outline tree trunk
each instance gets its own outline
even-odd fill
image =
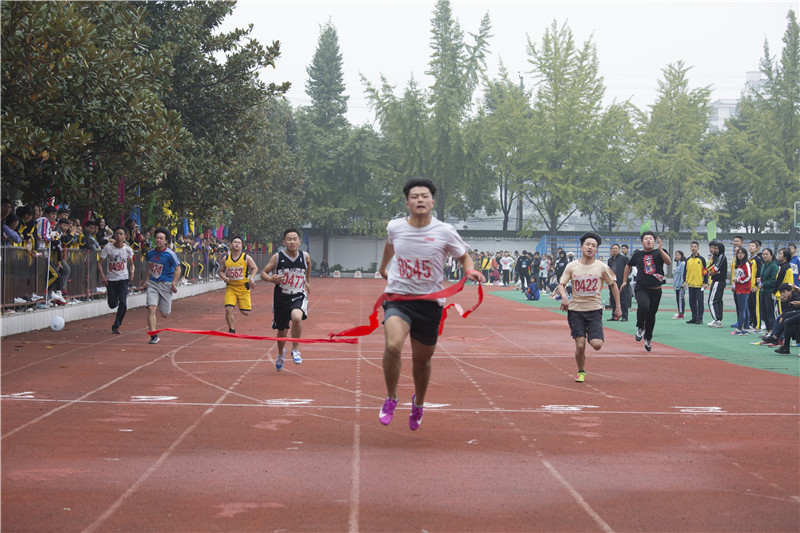
[[[327,259],[330,264],[329,255],[329,233],[326,226],[323,229],[323,259]]]
[[[517,213],[516,230],[518,233],[522,231],[523,227],[523,202],[522,195],[518,193],[517,198]]]

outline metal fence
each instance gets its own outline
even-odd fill
[[[48,289],[49,269],[51,258],[48,249],[43,253],[29,253],[24,247],[4,246],[0,258],[2,262],[0,270],[2,293],[0,297],[3,312],[28,308],[35,308],[37,304],[48,305],[50,293]],[[70,268],[70,272],[63,295],[66,299],[82,301],[105,297],[104,287],[99,283],[98,265],[101,264],[99,251],[69,249],[62,255]],[[216,280],[220,262],[225,258],[217,253],[193,252],[178,252],[177,255],[182,265],[182,278],[187,283],[196,283]],[[147,271],[144,253],[134,251],[134,261],[135,271],[130,283],[131,292],[137,292],[142,290]],[[265,266],[271,255],[267,252],[248,253],[255,261],[259,270]]]

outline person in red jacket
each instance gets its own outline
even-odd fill
[[[751,292],[752,278],[752,267],[748,255],[747,250],[740,246],[735,251],[734,269],[733,276],[735,297],[738,303],[737,307],[738,315],[737,329],[730,334],[735,335],[744,335],[748,333],[747,329],[749,325],[749,311],[748,300]]]

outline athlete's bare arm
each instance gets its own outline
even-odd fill
[[[222,280],[227,284],[229,280],[229,278],[225,275],[226,271],[225,259],[224,258],[220,264],[220,267],[218,273],[218,277]]]
[[[625,287],[628,284],[629,276],[631,272],[631,268],[629,264],[626,264],[623,276],[623,282],[619,288],[621,289]]]
[[[310,295],[310,291],[309,282],[311,275],[311,263],[310,256],[307,252],[303,252],[305,260],[307,266],[305,275],[305,279],[304,288],[307,295]]]
[[[385,279],[388,280],[388,274],[387,269],[389,264],[391,260],[394,255],[394,249],[392,245],[386,242],[381,263],[379,270],[380,275]]]
[[[260,274],[260,278],[265,281],[274,283],[278,284],[282,282],[284,276],[279,276],[268,274],[274,271],[277,264],[278,255],[274,254],[269,261]]]

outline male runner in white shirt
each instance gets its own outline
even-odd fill
[[[432,217],[436,187],[432,180],[425,178],[411,178],[403,188],[410,216],[390,221],[387,227],[388,235],[379,271],[388,282],[385,292],[390,294],[427,295],[442,291],[442,276],[448,251],[461,263],[468,279],[482,282],[486,280],[480,272],[476,271],[467,246],[453,227]],[[435,350],[442,313],[444,298],[432,300],[385,301],[384,308],[385,349],[383,359],[384,376],[387,388],[387,396],[379,416],[381,423],[387,425],[391,422],[398,400],[397,388],[400,376],[402,347],[407,336],[411,335],[413,374],[415,389],[409,421],[410,430],[416,430],[420,426],[426,392],[431,374],[431,359]]]

